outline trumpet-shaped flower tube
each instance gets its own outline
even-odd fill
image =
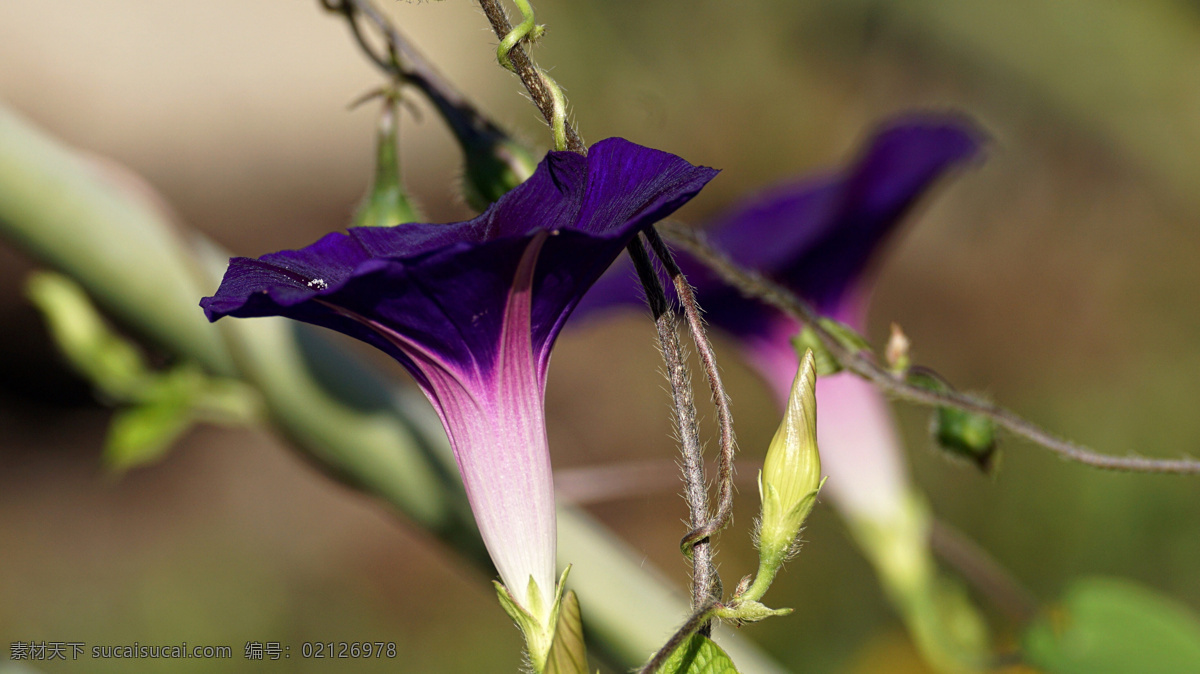
[[[328,235],[306,248],[232,260],[217,293],[200,302],[209,319],[280,315],[337,330],[382,349],[406,367],[434,406],[448,434],[481,535],[502,580],[518,603],[540,619],[547,617],[555,590],[555,523],[552,480],[543,411],[547,367],[553,342],[581,297],[637,233],[689,201],[717,172],[617,138],[596,143],[587,158],[567,152],[550,153],[531,176],[473,220],[450,224],[406,224],[390,228],[357,228]]]

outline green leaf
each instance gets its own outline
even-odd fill
[[[91,299],[80,285],[66,276],[53,272],[40,271],[30,275],[26,289],[27,298],[43,313],[51,337],[71,365],[109,398],[123,400],[133,396],[143,385],[150,371],[140,351],[131,342],[114,332],[92,303]]]
[[[1049,674],[1123,674],[1129,672],[1153,672],[1157,674],[1188,674],[1200,671],[1200,619],[1184,605],[1135,583],[1120,579],[1089,578],[1076,581],[1066,590],[1061,606],[1044,614],[1029,627],[1023,639],[1026,661]]]
[[[52,338],[75,369],[90,380],[111,404],[129,404],[114,415],[104,450],[104,462],[112,469],[120,471],[161,459],[175,440],[196,420],[228,424],[245,424],[257,420],[262,402],[251,388],[236,380],[207,376],[196,364],[184,362],[164,371],[151,370],[137,345],[112,329],[80,285],[66,276],[52,272],[35,272],[27,283],[27,295],[44,315]]]
[[[984,416],[952,407],[937,407],[934,413],[932,424],[932,434],[939,446],[953,456],[968,459],[986,472],[992,467],[997,445],[995,426],[992,420]],[[952,387],[931,371],[916,369],[908,371],[908,383],[941,394],[953,391]]]
[[[711,639],[697,633],[675,651],[659,670],[657,674],[738,674],[737,670],[727,654]]]
[[[566,591],[560,609],[559,617],[554,638],[543,674],[588,674],[586,647],[583,636],[579,601],[574,591]]]
[[[110,426],[104,450],[104,461],[111,469],[122,471],[160,459],[177,439],[186,431],[193,421],[189,399],[167,397],[151,403],[121,410],[115,413]]]

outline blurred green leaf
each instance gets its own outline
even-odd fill
[[[164,371],[152,370],[136,344],[113,331],[81,286],[70,278],[54,272],[35,272],[27,282],[27,294],[45,318],[53,340],[74,368],[91,382],[110,403],[131,405],[115,412],[104,448],[104,461],[110,468],[120,471],[160,459],[175,441],[196,420],[227,424],[244,424],[256,420],[260,414],[261,400],[248,386],[235,380],[208,376],[194,363],[182,363]]]
[[[802,357],[810,349],[813,353],[818,377],[826,376],[838,373],[842,370],[841,366],[809,326],[805,326],[792,340],[793,349]]]
[[[88,379],[106,396],[116,399],[128,398],[143,385],[148,374],[148,368],[140,352],[133,344],[114,333],[92,303],[91,299],[79,284],[62,274],[42,271],[31,274],[26,286],[26,295],[43,315],[52,339],[73,367]]]
[[[739,674],[728,656],[717,644],[710,639],[697,633],[675,651],[663,666],[658,670],[658,674]]]
[[[845,348],[853,352],[866,351],[871,351],[870,343],[853,328],[846,324],[824,316],[818,322],[822,328],[828,332]]]
[[[163,457],[172,444],[196,421],[233,426],[251,424],[261,419],[261,398],[242,382],[209,376],[192,364],[181,364],[169,370],[149,373],[136,395],[133,406],[119,410],[114,414],[104,448],[104,462],[111,470],[122,471],[155,461]]]
[[[588,674],[586,647],[583,636],[581,614],[578,598],[574,591],[568,591],[564,596],[560,609],[559,617],[554,638],[543,674]]]
[[[1164,674],[1180,674],[1200,672],[1200,619],[1186,607],[1141,585],[1121,579],[1089,578],[1075,581],[1067,590],[1060,606],[1045,614],[1031,625],[1024,637],[1024,651],[1029,663],[1051,674],[1123,674],[1133,672]]]
[[[160,459],[177,439],[189,428],[193,419],[189,400],[181,398],[173,399],[168,398],[161,401],[120,410],[114,414],[109,430],[104,450],[104,462],[112,469],[121,471]]]

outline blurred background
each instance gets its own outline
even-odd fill
[[[917,108],[959,109],[975,116],[994,138],[986,162],[947,181],[915,212],[879,272],[870,336],[879,345],[891,320],[904,326],[919,361],[1067,436],[1111,453],[1166,457],[1200,453],[1200,230],[1200,3],[1182,0],[907,0],[755,0],[733,4],[707,0],[540,0],[537,19],[549,28],[535,53],[566,89],[580,130],[588,141],[619,135],[724,171],[680,216],[697,223],[752,189],[847,161],[874,125],[892,113]],[[520,639],[478,572],[379,505],[331,482],[267,434],[204,428],[188,434],[163,462],[116,478],[102,470],[99,453],[110,413],[59,358],[20,289],[33,262],[0,240],[0,372],[0,646],[16,640],[233,644],[233,661],[139,661],[136,671],[258,671],[239,652],[245,641],[396,641],[404,671],[516,671]],[[346,224],[372,173],[374,105],[349,112],[348,103],[382,82],[337,18],[310,2],[41,1],[0,3],[0,100],[75,147],[125,163],[158,188],[183,220],[242,256],[298,247]],[[927,436],[928,412],[899,405],[913,471],[937,513],[978,541],[1040,597],[1051,600],[1074,575],[1105,574],[1133,578],[1200,609],[1200,492],[1194,479],[1112,474],[1061,462],[1042,449],[1007,441],[995,476],[943,459]],[[633,314],[564,334],[551,369],[547,406],[551,448],[559,470],[674,457],[666,397],[649,321]],[[797,672],[925,672],[837,514],[825,502],[810,517],[805,546],[767,598],[798,613],[742,630]],[[382,0],[381,6],[428,56],[487,112],[544,149],[550,137],[514,78],[494,64],[495,39],[472,2],[411,3]],[[401,145],[406,182],[432,221],[469,217],[458,194],[458,151],[436,116],[420,103],[404,116]],[[677,547],[686,507],[668,481],[660,491],[594,503],[588,508],[684,587],[688,573]],[[766,390],[727,347],[723,351],[743,457],[760,460],[778,419]],[[718,558],[727,583],[754,570],[748,529],[758,505],[748,484]],[[330,664],[292,658],[280,671],[330,671]],[[397,661],[364,661],[353,669],[396,671]],[[91,671],[133,671],[96,659]],[[80,665],[38,663],[52,673]]]

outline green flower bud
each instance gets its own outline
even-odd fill
[[[759,475],[759,489],[762,505],[758,533],[759,567],[752,584],[746,578],[739,584],[731,601],[714,612],[717,617],[738,624],[758,621],[771,616],[788,614],[791,609],[771,609],[759,603],[780,569],[791,553],[800,530],[814,503],[822,482],[820,460],[817,447],[815,386],[817,375],[816,358],[809,348],[804,355],[792,388],[784,418],[768,448],[763,468]]]
[[[462,176],[462,187],[467,205],[481,212],[505,194],[531,177],[538,163],[533,152],[484,115],[447,82],[431,72],[412,73],[406,82],[422,91],[453,133],[464,155],[464,168]]]
[[[384,106],[377,125],[377,143],[376,166],[371,186],[359,206],[354,217],[354,227],[388,227],[422,220],[419,212],[407,194],[401,178],[397,146],[398,126],[398,95],[394,92],[385,92],[384,97]]]
[[[931,432],[939,447],[952,456],[969,460],[984,472],[990,472],[996,459],[997,442],[994,422],[987,417],[960,409],[948,407],[937,407],[934,413],[931,428]],[[908,382],[916,386],[940,393],[952,391],[952,387],[934,373],[923,369],[914,368],[908,372]]]
[[[817,375],[814,354],[810,349],[805,354],[794,382],[784,419],[770,444],[759,479],[762,513],[759,535],[760,557],[778,556],[780,564],[786,556],[815,501],[821,482],[821,468],[817,445],[815,384]]]

